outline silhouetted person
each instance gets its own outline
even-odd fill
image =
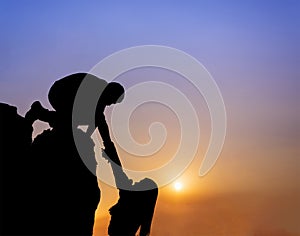
[[[43,108],[39,102],[32,103],[32,109],[26,114],[26,118],[32,122],[38,119],[49,123],[52,129],[44,131],[42,134],[37,136],[32,145],[31,152],[32,173],[31,178],[32,183],[30,191],[35,193],[31,200],[32,210],[36,216],[32,233],[38,235],[44,234],[53,235],[91,235],[93,228],[95,211],[100,199],[100,192],[95,174],[97,164],[95,159],[94,144],[90,137],[96,125],[104,141],[104,145],[113,150],[114,146],[110,139],[108,128],[103,114],[105,107],[123,100],[124,89],[120,84],[114,83],[109,83],[100,79],[93,75],[84,73],[77,73],[65,77],[55,82],[50,89],[48,96],[49,100],[55,111],[49,111]],[[79,101],[75,115],[73,106],[77,92],[82,83],[85,86],[83,95]],[[77,149],[75,145],[73,134],[79,139],[83,155],[79,156]],[[77,128],[78,125],[89,125],[89,130],[85,133]],[[95,101],[95,97],[100,99]],[[91,110],[95,107],[96,111]],[[95,116],[97,121],[95,125]]]
[[[132,180],[128,178],[122,167],[121,162],[116,151],[112,150],[107,151],[106,148],[103,152],[103,157],[109,161],[111,165],[115,179],[116,185],[119,190],[119,200],[110,210],[111,218],[108,230],[108,234],[111,236],[123,235],[134,236],[140,228],[140,236],[145,236],[150,234],[151,225],[155,207],[158,193],[158,187],[154,181],[148,178],[143,179],[139,182],[133,184]]]

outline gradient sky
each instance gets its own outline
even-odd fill
[[[145,70],[133,71],[116,79],[129,88],[132,84],[152,78],[171,83],[184,91],[196,109],[200,122],[202,137],[196,157],[191,166],[180,179],[184,185],[182,192],[174,192],[171,186],[161,188],[153,226],[154,235],[214,235],[300,235],[300,229],[297,221],[300,217],[300,182],[299,178],[300,164],[299,156],[300,118],[299,102],[300,56],[300,2],[295,0],[269,1],[89,1],[34,1],[0,0],[0,25],[1,29],[0,46],[0,101],[17,106],[20,114],[24,115],[34,100],[40,100],[45,107],[52,108],[47,100],[47,93],[54,81],[68,74],[80,71],[88,71],[102,59],[114,52],[129,47],[147,44],[165,45],[182,50],[199,60],[209,71],[217,83],[222,93],[227,110],[228,122],[228,130],[223,151],[216,165],[210,173],[202,178],[198,177],[198,169],[207,147],[209,138],[209,114],[202,97],[190,88],[181,80],[171,73]],[[158,157],[171,155],[173,146],[177,143],[178,131],[176,121],[170,112],[162,107],[153,108],[150,104],[142,110],[137,110],[132,127],[134,136],[141,142],[146,142],[148,135],[146,125],[158,119],[165,123],[174,122],[174,126],[167,127],[171,137]],[[98,220],[96,230],[98,236],[105,226],[101,226],[104,221]],[[162,112],[160,117],[147,113],[151,109]],[[177,229],[172,229],[172,225],[178,225]],[[130,157],[121,152],[125,159]]]

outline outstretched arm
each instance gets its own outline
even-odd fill
[[[106,153],[110,156],[112,156],[116,157],[114,161],[117,162],[118,165],[122,165],[121,164],[118,160],[116,149],[113,142],[111,140],[108,126],[104,116],[103,112],[98,112],[96,115],[96,127],[97,127],[102,139],[103,143],[103,145],[105,148]]]
[[[109,129],[104,116],[103,112],[100,111],[103,109],[97,109],[95,122],[96,126],[97,127],[103,141],[103,145],[105,149],[102,149],[102,156],[109,162],[110,162],[115,179],[116,184],[117,188],[122,189],[127,189],[131,188],[133,181],[128,178],[122,167],[122,163],[121,162],[114,144],[111,140],[109,132]]]
[[[105,150],[102,149],[102,156],[107,160],[110,162],[112,168],[113,174],[115,178],[116,185],[118,189],[123,189],[130,190],[132,187],[133,181],[130,179],[128,177],[124,171],[122,167],[122,165],[118,155],[117,152],[107,152],[105,148]]]

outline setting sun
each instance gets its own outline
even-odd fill
[[[181,191],[183,186],[181,182],[175,182],[174,187],[176,191]]]

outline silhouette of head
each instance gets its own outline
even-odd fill
[[[124,94],[125,92],[124,88],[121,84],[114,82],[110,82],[105,88],[99,100],[99,102],[107,106],[118,103],[122,102],[124,98]]]
[[[114,104],[121,102],[124,98],[124,90],[123,86],[118,83],[114,82],[107,83],[106,81],[101,79],[94,75],[86,73],[75,73],[62,78],[54,83],[50,89],[48,96],[50,102],[52,106],[59,114],[60,119],[62,118],[67,121],[72,117],[75,99],[75,98],[80,87],[80,98],[77,103],[77,110],[75,119],[77,124],[89,124],[93,123],[93,116],[95,112],[92,108],[96,107],[97,112],[103,112],[105,107]],[[98,97],[98,101],[94,99]]]
[[[137,182],[134,184],[134,188],[139,191],[150,191],[158,189],[158,187],[156,183],[151,179],[147,178],[142,179],[141,181]]]

